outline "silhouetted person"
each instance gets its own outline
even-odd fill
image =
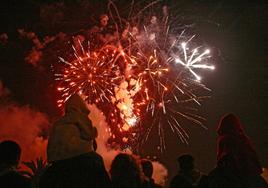
[[[113,188],[141,188],[142,179],[141,176],[141,170],[138,161],[131,155],[121,153],[116,156],[112,163],[110,172]]]
[[[105,188],[110,187],[110,180],[108,174],[105,169],[102,157],[95,152],[97,145],[93,145],[95,139],[97,135],[97,131],[95,127],[93,127],[91,122],[88,117],[89,111],[85,103],[79,95],[75,94],[68,99],[65,106],[65,115],[57,121],[54,125],[48,141],[48,146],[47,150],[48,160],[51,166],[46,171],[41,179],[40,184],[40,188],[54,187],[75,188],[77,187],[82,188],[86,187],[95,188]]]
[[[180,169],[178,173],[172,180],[170,184],[170,188],[189,188],[196,187],[198,184],[202,176],[200,172],[195,169],[194,168],[194,159],[191,155],[187,154],[183,154],[185,155],[181,155],[178,159]]]
[[[54,162],[60,160],[66,159],[83,154],[88,153],[94,150],[93,146],[93,142],[97,135],[97,129],[93,126],[91,121],[88,117],[89,111],[84,101],[79,95],[75,94],[70,97],[66,102],[65,107],[65,113],[63,117],[56,121],[52,128],[52,130],[49,136],[48,143],[47,152],[48,162]]]
[[[17,167],[19,163],[21,154],[21,149],[19,145],[16,142],[12,141],[4,141],[0,143],[0,187],[3,188],[29,188],[31,187],[30,183],[30,179],[27,178],[23,176],[17,172]]]
[[[47,170],[41,179],[40,184],[40,188],[81,188],[111,188],[111,183],[108,174],[105,169],[102,157],[94,152],[90,152],[90,153],[82,155],[68,159],[62,160],[57,162],[47,169]]]
[[[227,114],[220,119],[219,125],[217,129],[218,136],[217,145],[217,167],[211,172],[209,177],[210,181],[209,186],[211,188],[238,187],[245,188],[250,187],[254,187],[258,188],[267,187],[267,185],[260,175],[262,173],[262,169],[257,155],[252,143],[249,138],[245,133],[243,129],[239,119],[233,114]]]
[[[141,187],[146,188],[161,188],[161,186],[155,183],[153,177],[152,179],[153,171],[153,166],[151,161],[149,160],[143,159],[141,162],[142,170],[145,176],[145,181],[143,182],[143,186]]]

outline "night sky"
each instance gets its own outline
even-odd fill
[[[194,31],[205,44],[211,47],[213,55],[212,62],[217,68],[212,72],[203,72],[203,83],[212,89],[211,98],[205,101],[199,112],[207,118],[206,124],[208,131],[194,125],[187,126],[190,132],[190,140],[189,145],[184,145],[171,133],[167,132],[167,149],[162,155],[150,149],[154,142],[147,142],[142,155],[156,155],[169,169],[172,177],[175,173],[177,168],[176,159],[181,153],[190,152],[196,159],[196,165],[201,171],[208,172],[214,167],[216,160],[216,134],[215,130],[220,117],[227,112],[232,112],[238,115],[247,133],[255,143],[258,154],[264,167],[268,167],[268,82],[267,78],[268,68],[268,1],[230,1],[188,0],[166,1],[171,10],[175,10],[184,16],[183,21],[194,24]],[[47,35],[54,35],[61,31],[70,35],[82,29],[89,28],[100,13],[105,12],[106,1],[91,1],[91,13],[71,11],[66,7],[72,7],[76,11],[80,6],[82,1],[62,1],[67,10],[63,9],[63,18],[55,21],[55,24],[41,13],[42,7],[54,1],[40,1],[28,0],[24,1],[2,0],[0,4],[0,17],[1,23],[0,34],[5,33],[9,36],[7,44],[1,44],[0,61],[0,80],[10,91],[9,100],[22,105],[28,105],[35,109],[48,115],[51,121],[59,117],[59,112],[56,106],[56,98],[53,84],[52,73],[48,73],[50,66],[41,62],[37,67],[25,62],[24,58],[28,51],[32,48],[32,44],[20,38],[17,32],[17,28],[23,28],[29,31],[33,31],[41,38]],[[118,6],[127,7],[127,1],[120,0]],[[94,6],[99,6],[98,12],[94,12]],[[145,3],[150,1],[139,1]],[[49,60],[54,61],[51,56]]]

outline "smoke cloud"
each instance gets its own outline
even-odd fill
[[[96,140],[97,142],[97,153],[98,153],[103,157],[105,165],[106,170],[109,171],[110,169],[111,164],[116,155],[120,153],[121,151],[118,149],[113,149],[108,147],[107,142],[110,136],[110,130],[106,122],[106,119],[104,114],[93,104],[94,105],[88,105],[88,107],[90,110],[89,118],[90,118],[94,126],[97,128],[98,132],[98,136]]]
[[[164,187],[166,183],[168,176],[168,171],[164,165],[159,162],[155,161],[151,162],[153,163],[153,177],[152,177],[155,181],[155,183]]]
[[[48,131],[49,123],[48,119],[46,115],[33,109],[28,106],[20,106],[16,104],[10,102],[8,103],[0,104],[0,141],[7,140],[12,140],[17,142],[22,148],[22,152],[21,161],[27,161],[34,160],[37,158],[41,157],[46,160],[46,148],[47,144],[46,133]],[[9,91],[8,89],[4,87],[2,82],[0,80],[0,98],[2,99],[8,95]]]

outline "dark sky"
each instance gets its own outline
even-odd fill
[[[176,159],[179,154],[186,152],[192,153],[196,159],[197,167],[206,172],[212,169],[215,164],[216,150],[215,142],[216,138],[216,126],[219,119],[225,112],[233,112],[240,117],[246,131],[255,144],[263,166],[268,167],[268,82],[267,78],[268,68],[268,1],[215,1],[203,0],[167,1],[171,9],[186,17],[185,19],[195,23],[195,31],[206,45],[211,46],[213,53],[213,62],[216,66],[216,70],[211,73],[205,73],[203,82],[212,89],[211,98],[204,102],[200,112],[207,118],[206,124],[208,131],[195,126],[190,126],[191,138],[188,146],[181,143],[172,135],[167,136],[167,151],[160,156],[160,160],[165,163],[173,176],[177,168]],[[16,28],[24,28],[35,31],[38,36],[53,35],[60,31],[70,34],[75,31],[88,26],[85,20],[89,19],[88,14],[81,13],[81,19],[71,12],[67,12],[72,16],[62,20],[61,25],[47,26],[45,20],[41,21],[40,8],[45,5],[44,1],[7,1],[2,0],[0,4],[0,14],[1,24],[0,33],[6,32],[9,37],[8,47],[1,46],[0,78],[3,82],[12,92],[12,100],[20,104],[27,104],[47,114],[53,119],[58,116],[55,106],[55,97],[51,95],[53,88],[51,78],[46,72],[47,67],[37,68],[24,62],[24,57],[27,50],[31,49],[31,45],[19,38],[16,33]],[[105,2],[93,1],[94,6],[101,5],[100,9],[105,10]],[[64,3],[68,6],[73,6],[77,8],[78,4],[71,0]],[[148,148],[147,154],[154,154],[150,150],[150,143],[144,148]],[[125,5],[126,1],[119,1],[120,5]],[[99,13],[90,12],[90,15],[98,15]]]

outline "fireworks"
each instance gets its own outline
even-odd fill
[[[115,62],[120,61],[126,61],[124,57],[121,52],[114,49],[107,48],[92,53],[83,51],[85,49],[81,46],[82,53],[80,56],[74,47],[74,56],[77,58],[70,62],[69,62],[60,57],[60,61],[66,65],[61,74],[54,74],[58,77],[57,80],[61,80],[59,85],[58,90],[62,92],[62,96],[64,99],[58,101],[59,108],[71,95],[75,93],[79,93],[85,96],[85,100],[90,103],[111,102],[111,98],[113,95],[114,86],[118,85],[122,79],[122,75],[120,72],[120,66]]]
[[[205,96],[198,96],[198,90],[210,90],[200,83],[201,77],[196,73],[197,69],[215,69],[207,61],[210,52],[208,49],[203,51],[201,47],[191,49],[193,36],[188,41],[184,33],[171,33],[167,22],[168,16],[163,23],[159,23],[155,15],[153,16],[149,25],[134,23],[131,29],[130,26],[122,27],[123,32],[119,32],[118,25],[122,25],[120,20],[120,24],[115,24],[117,29],[115,38],[111,37],[101,44],[96,45],[82,44],[78,39],[78,45],[73,46],[74,54],[74,58],[68,61],[60,57],[60,61],[65,64],[60,73],[55,74],[56,78],[59,82],[58,89],[62,93],[62,98],[58,102],[59,108],[73,93],[79,93],[84,96],[87,102],[96,104],[104,113],[111,132],[111,141],[119,144],[123,149],[126,145],[134,148],[138,141],[142,143],[147,140],[154,126],[158,129],[161,150],[165,149],[165,130],[169,127],[183,142],[187,143],[189,136],[181,124],[180,119],[186,119],[203,127],[202,121],[205,119],[195,113],[197,109],[191,104],[200,105]],[[143,31],[139,31],[142,27]]]
[[[179,63],[189,70],[194,77],[199,81],[201,80],[201,77],[194,72],[193,69],[209,69],[214,70],[215,68],[214,66],[203,64],[197,64],[202,61],[202,58],[206,58],[205,56],[209,54],[210,52],[210,50],[208,49],[203,52],[204,53],[198,54],[198,50],[196,47],[193,51],[192,49],[192,53],[189,57],[187,54],[187,43],[183,42],[182,44],[181,42],[181,46],[183,50],[184,58],[182,59],[181,60],[179,56],[177,57],[175,57],[175,62],[178,63]]]

